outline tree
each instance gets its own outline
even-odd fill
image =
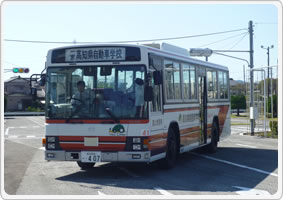
[[[233,95],[235,96],[231,96],[231,109],[237,109],[237,116],[239,116],[239,113],[240,109],[246,109],[246,99],[244,95]]]
[[[278,103],[277,95],[273,95],[273,117],[277,117],[278,104],[277,101]],[[271,97],[269,97],[268,100],[267,107],[267,111],[268,113],[272,113],[271,108]]]

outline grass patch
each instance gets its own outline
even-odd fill
[[[231,126],[236,125],[250,125],[250,123],[231,123]]]
[[[248,116],[244,115],[238,115],[240,116],[234,115],[231,114],[231,118],[248,118]]]
[[[262,137],[267,138],[269,138],[278,139],[278,135],[275,135],[274,133],[273,137],[271,132],[266,132],[267,136],[266,134],[266,137],[264,136],[264,132],[256,132],[255,131],[254,136]],[[251,136],[251,133],[244,133],[244,135],[248,135]]]

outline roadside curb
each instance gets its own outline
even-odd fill
[[[45,115],[45,112],[6,112],[5,111],[4,116],[41,116]]]

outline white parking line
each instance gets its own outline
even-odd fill
[[[102,196],[106,196],[107,195],[103,193],[99,191],[98,190],[98,195]]]
[[[247,169],[261,173],[273,176],[278,177],[278,174],[277,174],[270,172],[262,170],[256,168],[250,167],[243,165],[239,164],[224,160],[215,158],[209,156],[198,154],[199,153],[190,152],[191,154],[202,157],[216,161],[231,165],[238,167]]]
[[[245,147],[254,148],[258,148],[256,146],[252,146],[243,144],[237,144],[236,145]]]
[[[4,139],[8,139],[10,140],[14,139],[21,140],[36,139],[41,139],[45,136],[31,136],[33,135],[29,136],[25,136],[13,135],[10,135]]]
[[[45,150],[45,147],[41,147],[38,149],[42,150]]]
[[[31,118],[28,118],[28,119],[42,127],[44,127],[44,125],[38,122]]]
[[[13,138],[17,138],[19,137],[15,135],[11,135],[8,137],[9,139]]]
[[[172,197],[173,194],[159,187],[154,187],[154,189],[161,193],[163,195],[171,195]]]
[[[10,127],[8,127],[5,132],[5,135],[8,136],[8,134]]]
[[[237,194],[246,196],[249,195],[271,195],[268,191],[255,189],[251,188],[236,186],[232,186],[235,188],[240,189],[239,191],[235,191]]]

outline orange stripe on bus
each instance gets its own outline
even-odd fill
[[[196,132],[194,133],[185,135],[181,135],[180,140],[180,144],[183,145],[188,145],[199,141],[200,133],[201,132]]]
[[[98,144],[100,145],[96,147],[92,146],[84,146],[84,144],[76,144],[60,143],[61,148],[65,150],[96,150],[113,151],[124,151],[126,145],[124,144]]]
[[[150,142],[153,141],[167,138],[167,133],[162,133],[158,134],[150,136],[149,137]]]
[[[154,150],[158,149],[163,148],[166,146],[166,142],[168,141],[164,140],[161,140],[157,142],[155,142],[150,144],[150,150]]]
[[[184,134],[191,132],[200,130],[200,127],[198,126],[189,128],[183,129],[181,129],[180,132],[181,135]]]
[[[71,123],[75,123],[90,124],[102,124],[111,123],[114,121],[112,120],[98,120],[80,119],[72,119],[67,123],[65,119],[46,119],[46,123],[66,124]],[[120,123],[123,124],[145,124],[149,123],[149,120],[147,119],[145,120],[120,120]]]
[[[189,111],[195,110],[199,110],[199,107],[196,107],[192,108],[185,108],[171,109],[164,109],[164,113],[173,112]]]

